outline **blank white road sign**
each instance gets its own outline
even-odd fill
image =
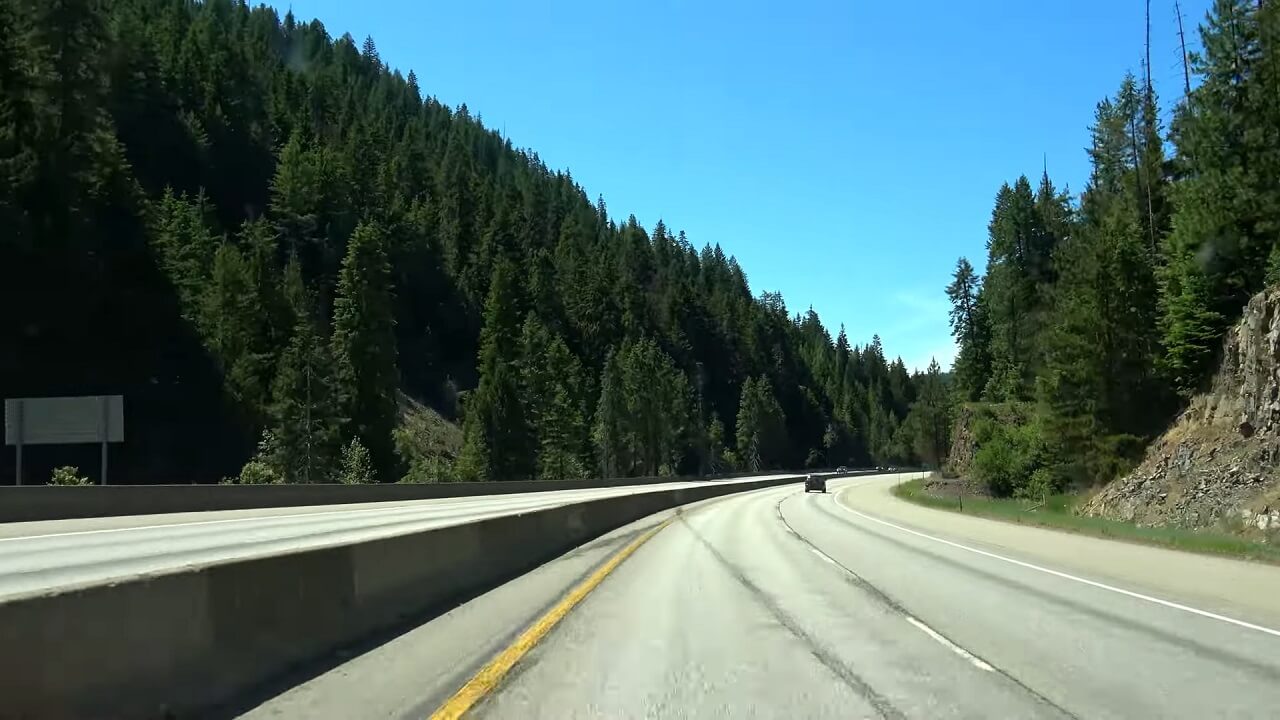
[[[5,443],[10,445],[64,444],[122,442],[124,434],[123,395],[12,399],[5,399]]]

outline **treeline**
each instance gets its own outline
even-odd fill
[[[416,481],[690,473],[782,467],[936,461],[945,445],[946,393],[939,367],[914,377],[875,341],[851,347],[842,329],[834,341],[815,313],[791,315],[778,294],[752,297],[745,272],[717,245],[694,246],[684,233],[611,218],[602,199],[592,203],[573,179],[484,126],[465,106],[449,109],[380,59],[373,39],[332,38],[321,23],[232,0],[0,0],[0,273],[2,379],[6,396],[124,392],[130,427],[124,465],[136,478],[210,480],[239,471],[241,482]],[[461,451],[424,454],[420,422],[406,422],[406,410],[421,401],[463,425]]]
[[[1161,125],[1157,97],[1149,77],[1126,76],[1115,95],[1097,104],[1089,151],[1093,173],[1076,203],[1045,175],[1036,188],[1024,177],[998,191],[990,225],[986,274],[981,278],[963,257],[947,290],[952,302],[951,324],[960,349],[954,368],[955,389],[961,401],[1031,403],[1028,421],[1021,426],[984,428],[974,472],[999,494],[1052,492],[1064,487],[1106,481],[1128,468],[1186,397],[1203,387],[1216,362],[1223,335],[1253,293],[1280,279],[1280,51],[1280,12],[1274,4],[1240,0],[1216,0],[1200,31],[1203,49],[1188,58],[1196,83],[1176,105],[1168,132]]]

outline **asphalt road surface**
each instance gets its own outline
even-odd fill
[[[410,501],[135,516],[0,524],[0,602],[24,596],[115,581],[202,565],[389,536],[608,497],[698,486],[706,482],[729,483],[753,481],[781,475],[728,480],[666,483],[602,488]]]
[[[672,519],[576,606],[470,712],[481,718],[681,718],[686,717],[851,718],[1280,718],[1280,568],[1192,555],[986,521],[907,505],[889,496],[886,478],[858,478],[832,482],[829,494],[806,494],[795,484],[711,500],[619,530],[248,710],[248,717],[425,718],[581,579],[644,530]]]

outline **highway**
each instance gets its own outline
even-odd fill
[[[833,480],[828,494],[806,494],[794,484],[710,500],[625,527],[378,646],[239,712],[247,717],[426,718],[449,704],[454,693],[496,656],[517,657],[509,673],[480,692],[468,716],[486,718],[693,717],[828,718],[1275,718],[1280,711],[1280,568],[1187,554],[988,521],[907,505],[888,494],[894,477]],[[554,611],[567,592],[648,531],[656,531],[530,648],[512,648],[521,632]]]
[[[597,499],[702,485],[708,482],[726,484],[788,476],[782,475],[727,480],[662,483],[602,488],[394,502],[97,518],[0,524],[0,601],[146,576],[217,563],[375,539]]]

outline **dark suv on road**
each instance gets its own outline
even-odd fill
[[[805,483],[805,492],[816,491],[824,493],[826,492],[826,479],[824,477],[811,474],[806,476]]]

